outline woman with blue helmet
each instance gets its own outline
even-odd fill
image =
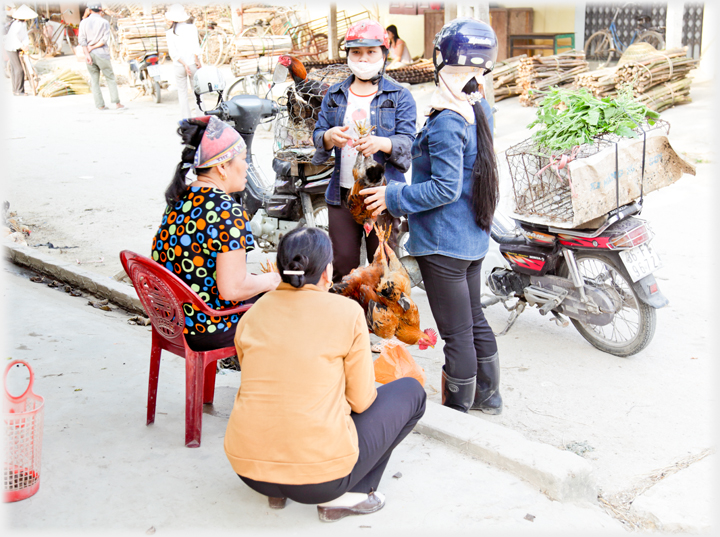
[[[480,297],[481,265],[489,246],[489,234],[499,195],[498,173],[493,146],[491,109],[484,97],[484,75],[493,69],[497,55],[497,36],[488,24],[472,19],[455,19],[444,26],[435,38],[433,55],[436,89],[432,97],[429,117],[412,145],[412,184],[391,183],[384,187],[365,189],[366,203],[378,214],[385,209],[393,216],[408,215],[410,234],[405,248],[418,260],[432,312],[444,342],[445,363],[442,374],[442,404],[464,412],[472,409],[498,415],[503,408],[499,388],[499,359],[495,337],[483,314]]]

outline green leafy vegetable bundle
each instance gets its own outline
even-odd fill
[[[595,97],[585,88],[574,90],[556,88],[550,90],[541,103],[537,113],[537,118],[526,127],[531,128],[539,124],[543,127],[532,134],[533,140],[542,147],[549,149],[554,153],[562,153],[582,144],[591,143],[594,136],[611,133],[624,137],[634,138],[638,136],[632,129],[647,120],[651,126],[660,115],[634,100],[630,91],[621,91],[616,99],[605,98],[599,99]]]

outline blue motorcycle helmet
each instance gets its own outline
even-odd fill
[[[433,62],[435,69],[434,77],[436,86],[438,82],[438,73],[445,65],[476,67],[482,69],[484,75],[492,71],[496,62],[498,50],[498,42],[496,34],[490,25],[484,22],[469,18],[458,18],[449,22],[436,34],[433,45]]]

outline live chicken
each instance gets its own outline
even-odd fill
[[[382,186],[386,183],[384,172],[384,166],[375,160],[372,155],[366,157],[359,151],[352,170],[354,181],[353,188],[348,192],[347,203],[348,208],[356,223],[362,225],[367,236],[371,232],[376,221],[376,217],[372,214],[374,209],[369,209],[365,202],[365,195],[361,195],[360,191],[366,188]],[[360,139],[370,135],[375,126],[368,127],[364,124],[356,121],[355,126]]]
[[[421,330],[418,307],[410,297],[411,284],[407,272],[387,243],[387,231],[375,228],[380,243],[369,266],[355,268],[339,282],[332,287],[330,291],[351,298],[361,304],[366,314],[366,319],[369,329],[381,338],[388,339],[394,336],[399,340],[409,345],[418,345],[421,350],[434,346],[437,342],[437,333],[432,329]]]

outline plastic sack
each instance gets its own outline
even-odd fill
[[[383,346],[380,356],[375,360],[374,365],[375,380],[383,385],[403,377],[412,377],[419,381],[423,387],[426,379],[425,371],[418,366],[413,357],[402,343],[390,341]]]

